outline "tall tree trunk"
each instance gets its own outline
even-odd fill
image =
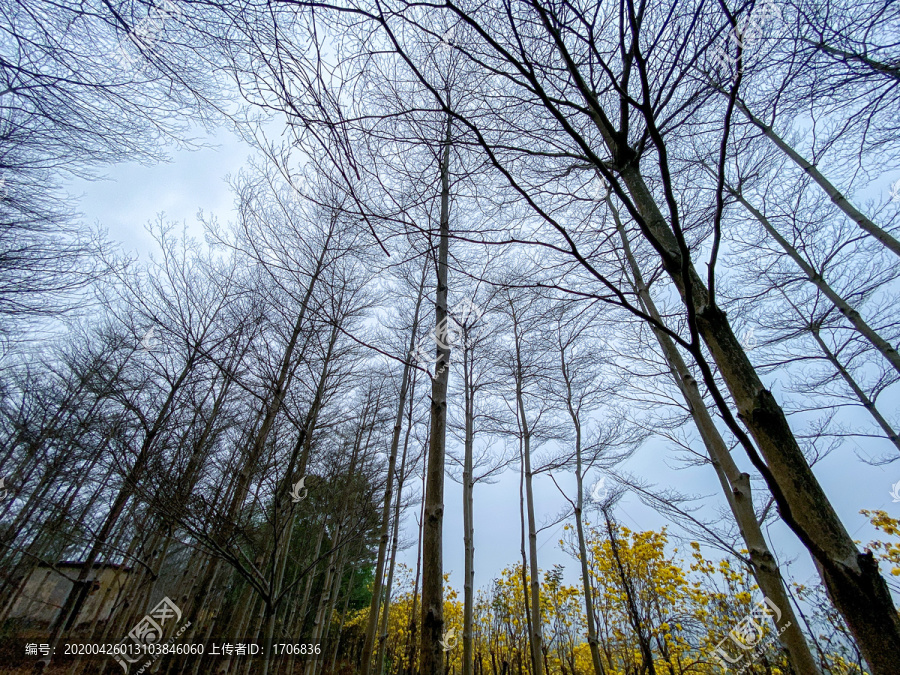
[[[396,561],[399,548],[399,536],[401,516],[401,508],[404,484],[409,473],[407,465],[407,456],[413,421],[413,413],[415,401],[415,390],[416,380],[414,376],[410,388],[409,402],[405,435],[398,479],[398,494],[394,509],[392,538],[389,570],[378,642],[377,658],[376,662],[378,675],[383,675],[385,646],[388,636],[389,616],[391,607],[392,589]],[[415,608],[413,608],[410,615],[412,620],[415,613]]]
[[[344,547],[340,544],[351,505],[350,500],[344,499],[340,507],[330,539],[331,550],[314,621],[311,642],[316,643],[322,642],[327,632],[327,621],[330,611],[333,607],[332,603],[335,574],[339,572]],[[354,474],[359,455],[368,446],[380,401],[373,401],[370,397],[367,401],[361,417],[354,441],[352,453],[347,474],[348,478]],[[308,657],[304,666],[304,675],[313,675],[316,670],[316,660]],[[372,413],[373,423],[369,422],[369,413]],[[364,438],[367,425],[370,433]]]
[[[304,589],[303,597],[300,606],[299,619],[301,629],[305,623],[308,612],[310,595],[312,587],[316,574],[316,567],[310,568],[310,571]],[[318,535],[314,553],[312,559],[313,561],[318,560],[322,552],[322,546],[326,530],[328,519],[327,515],[322,518],[322,524]]]
[[[313,433],[318,421],[335,346],[339,333],[339,324],[337,319],[333,326],[322,365],[313,400],[298,434],[286,471],[276,491],[273,530],[279,531],[277,524],[280,513],[285,521],[283,537],[272,537],[272,574],[269,594],[272,600],[272,622],[276,621],[279,606],[283,598],[282,593],[283,580],[289,554],[294,525],[294,502],[287,499],[294,475],[305,476],[312,445]],[[269,667],[270,657],[274,652],[273,638],[274,630],[267,632],[265,647],[265,669]]]
[[[239,639],[245,637],[248,633],[248,627],[252,620],[253,610],[262,605],[264,600],[257,594],[253,592],[252,585],[244,580],[244,588],[236,607],[237,614],[232,616],[226,625],[228,627],[227,632],[232,638]],[[230,655],[219,667],[217,672],[230,672],[232,663],[236,660],[235,655]],[[218,618],[211,620],[206,634],[209,636]],[[240,575],[234,572],[233,577],[238,580],[237,584],[241,583]],[[198,673],[199,662],[195,665],[194,673]]]
[[[526,622],[526,640],[529,650],[532,675],[535,662],[534,643],[532,639],[533,629],[531,606],[529,598],[528,567],[528,561],[526,549],[526,524],[525,501],[525,472],[522,448],[522,442],[520,438],[520,460],[521,464],[519,494],[520,518],[520,541],[521,571],[523,598]],[[518,668],[521,672],[521,662]]]
[[[832,288],[824,279],[775,228],[765,215],[748,202],[738,191],[730,190],[731,194],[761,223],[764,228],[777,242],[793,261],[803,270],[809,281],[813,284],[827,297],[855,329],[859,333],[882,354],[898,373],[900,373],[900,355],[895,348],[867,323],[853,307]]]
[[[791,663],[797,673],[819,673],[818,667],[796,617],[775,559],[769,549],[754,511],[749,475],[740,471],[733,459],[707,408],[696,381],[671,338],[653,325],[653,330],[673,378],[682,394],[722,486],[725,496],[749,553],[751,569],[762,592],[777,605],[782,613],[776,624],[780,634],[780,641],[787,652]],[[635,288],[642,306],[649,316],[658,321],[662,320],[633,255],[625,229],[613,207],[613,212]]]
[[[18,598],[24,590],[24,583],[43,555],[44,545],[48,545],[52,538],[39,530],[27,549],[29,555],[23,557],[24,567],[24,572],[17,585],[13,582],[20,577],[15,573],[21,568],[18,564],[15,570],[4,570],[4,574],[8,575],[0,589],[0,606],[4,607],[0,615],[0,625],[4,622]],[[113,469],[111,466],[110,469],[98,487],[88,499],[81,514],[88,513],[99,497]],[[78,485],[74,485],[65,496],[66,501],[60,512],[62,517],[70,513],[72,507],[79,495]],[[108,435],[106,441],[86,466],[86,471],[82,472],[81,476],[88,476],[102,456],[102,452],[109,440]],[[81,519],[77,513],[73,520]],[[58,518],[53,522],[61,522]],[[5,565],[0,568],[4,569]]]
[[[533,485],[533,476],[531,464],[531,431],[529,427],[524,403],[523,384],[524,373],[523,369],[520,338],[515,309],[513,306],[512,311],[516,358],[516,393],[517,411],[522,437],[526,506],[528,525],[529,561],[531,614],[531,635],[534,675],[543,675],[543,649],[539,570],[537,556],[537,529],[534,504]]]
[[[285,622],[289,635],[298,634],[302,629],[302,620],[297,620],[298,613],[297,612],[298,606],[295,599],[300,595],[299,580],[301,571],[298,565],[295,569],[292,581],[292,590],[287,605],[289,610]],[[278,671],[280,673],[293,673],[293,665],[294,661],[290,655],[287,659],[283,659]],[[312,574],[311,570],[306,573]]]
[[[325,624],[327,608],[329,604],[334,578],[337,571],[339,550],[335,548],[330,554],[322,589],[314,622],[311,643],[321,643],[327,628]],[[307,658],[303,671],[304,675],[312,675],[315,671],[315,659]],[[343,522],[343,513],[340,520],[335,528],[335,536],[332,541],[332,545],[340,538]]]
[[[900,452],[900,437],[891,425],[878,410],[874,403],[856,382],[834,353],[829,348],[822,338],[818,326],[812,325],[810,330],[818,345],[829,361],[845,381],[863,406],[872,416],[885,433],[887,437]]]
[[[392,591],[399,538],[399,521],[401,513],[400,504],[402,497],[402,482],[398,482],[398,498],[395,504],[392,525],[392,535],[391,552],[389,560],[387,578],[384,588],[384,600],[382,604],[376,652],[375,671],[378,675],[383,675],[384,669],[386,644],[389,636],[389,620],[391,607]]]
[[[417,630],[417,605],[419,597],[419,586],[422,564],[422,544],[424,529],[425,502],[424,495],[426,491],[427,477],[427,472],[423,470],[422,479],[422,491],[423,497],[419,517],[419,530],[417,542],[416,569],[413,588],[413,599],[409,617],[409,625],[407,651],[407,659],[408,665],[406,675],[419,671],[415,666],[416,662]],[[427,438],[425,446],[430,447],[430,438]]]
[[[817,183],[835,205],[852,221],[896,255],[900,256],[900,242],[890,234],[878,226],[860,211],[812,164],[798,153],[787,143],[769,126],[755,116],[743,102],[738,101],[736,106],[754,126],[755,126],[781,151]]]
[[[436,334],[439,339],[437,347],[437,361],[432,382],[430,432],[423,530],[422,610],[420,660],[420,675],[444,675],[442,640],[444,623],[443,614],[443,564],[442,557],[443,491],[446,434],[447,396],[450,351],[446,341],[448,316],[447,302],[448,286],[449,216],[449,167],[451,140],[451,119],[448,115],[441,165],[440,238],[436,263],[437,281],[435,308]]]
[[[332,624],[336,605],[340,595],[340,591],[346,566],[348,554],[348,546],[343,546],[340,551],[339,563],[336,576],[334,580],[333,587],[329,600],[329,605],[326,613],[325,628],[322,640],[322,653],[320,658],[312,660],[316,664],[315,669],[315,673],[321,673],[325,665],[325,649],[329,635],[329,628]]]
[[[889,675],[900,660],[900,620],[885,582],[878,572],[877,562],[871,553],[860,553],[838,517],[812,471],[789,425],[782,409],[762,383],[734,333],[725,314],[715,303],[672,230],[660,211],[637,166],[626,161],[618,169],[638,209],[648,236],[653,239],[665,269],[677,287],[689,311],[690,322],[703,338],[736,405],[739,419],[747,426],[762,454],[762,459],[732,417],[728,404],[719,393],[713,374],[697,344],[691,352],[703,372],[704,379],[730,429],[738,438],[771,490],[783,519],[813,555],[822,578],[834,603],[846,621],[874,675]]]
[[[266,647],[266,654],[264,655],[261,675],[268,675],[271,662],[273,641],[276,623],[277,607],[271,602],[265,602],[265,629],[264,640]],[[248,656],[248,662],[253,660]]]
[[[389,530],[394,478],[397,456],[402,429],[402,424],[411,370],[409,360],[415,347],[421,304],[426,276],[427,265],[423,264],[421,278],[416,300],[408,348],[402,372],[397,413],[392,434],[381,523],[379,543],[374,578],[373,589],[362,655],[361,671],[363,675],[370,675],[381,601],[386,554],[389,537]]]
[[[575,432],[576,470],[576,484],[577,492],[574,512],[582,578],[582,584],[585,602],[586,621],[590,654],[595,675],[606,675],[599,652],[596,624],[596,618],[594,614],[593,597],[585,534],[584,535],[583,516],[584,492],[583,481],[584,475],[582,449],[582,428],[580,414],[573,404],[573,400],[570,375],[566,361],[564,349],[561,345],[560,353],[562,374],[566,389],[566,404]]]
[[[464,549],[464,606],[462,675],[473,675],[474,662],[473,645],[474,613],[474,494],[473,462],[474,430],[474,385],[472,381],[473,375],[470,360],[472,348],[468,340],[464,340],[463,354],[464,394],[464,410],[465,420],[464,443],[463,492]]]
[[[353,590],[353,580],[356,568],[352,566],[347,589],[345,593],[345,600],[343,609],[341,613],[341,618],[336,637],[329,673],[334,674],[335,672],[340,645],[344,627],[348,612],[350,598]]]
[[[264,401],[260,414],[261,424],[253,435],[253,440],[245,455],[245,460],[237,477],[236,488],[230,501],[225,520],[225,531],[221,533],[221,541],[227,541],[238,513],[249,491],[252,472],[263,451],[269,435],[276,421],[297,365],[301,359],[296,357],[294,353],[303,328],[305,324],[305,318],[317,282],[325,267],[325,260],[335,225],[332,223],[301,303],[291,334],[281,359],[278,376],[272,389],[271,398]]]
[[[734,418],[699,344],[692,338],[691,351],[722,416],[768,484],[783,519],[812,554],[830,596],[847,623],[874,675],[887,675],[895,671],[900,658],[900,618],[872,553],[860,554],[810,468],[780,406],[764,387],[724,314],[692,265],[690,250],[676,221],[678,214],[668,163],[666,144],[649,102],[640,109],[659,160],[671,223],[666,219],[640,171],[638,153],[628,144],[628,135],[615,128],[569,53],[559,31],[543,8],[536,6],[546,30],[551,35],[568,69],[588,104],[590,117],[613,161],[606,165],[577,131],[568,130],[578,140],[600,174],[618,174],[631,198],[630,211],[659,257],[665,271],[676,286],[686,308],[690,334],[699,333],[711,353],[738,410],[738,418],[744,422],[759,447],[762,458]],[[642,86],[647,87],[642,56],[636,63],[643,75]],[[877,235],[870,225],[857,220],[860,225]],[[590,271],[592,267],[583,258],[578,260]],[[900,254],[900,246],[891,246],[892,250]]]
[[[192,349],[181,371],[171,386],[164,402],[152,425],[148,430],[134,464],[126,476],[85,560],[80,568],[78,576],[62,605],[48,640],[51,655],[64,634],[74,623],[89,594],[91,586],[88,580],[91,571],[119,519],[132,492],[142,479],[151,451],[174,405],[175,398],[192,370],[198,353],[196,349]],[[40,674],[50,662],[49,656],[46,660],[37,661],[34,666],[34,673]]]
[[[325,267],[325,262],[335,225],[331,222],[329,231],[305,291],[291,334],[280,361],[278,375],[271,392],[271,398],[265,400],[258,417],[261,421],[259,426],[252,435],[253,440],[244,456],[242,466],[234,481],[234,487],[229,504],[226,510],[225,526],[219,534],[220,541],[228,541],[238,514],[250,488],[250,482],[254,467],[261,456],[291,383],[296,368],[301,359],[294,354],[305,323],[305,318],[316,284]],[[207,574],[214,576],[217,570],[212,568]],[[266,650],[267,663],[272,650]]]
[[[626,599],[626,611],[630,618],[639,644],[643,662],[641,673],[646,672],[650,675],[656,675],[652,648],[649,637],[644,630],[643,621],[637,604],[634,590],[631,583],[631,579],[623,567],[621,556],[618,545],[617,532],[617,526],[609,514],[607,509],[603,507],[602,511],[606,524],[611,550],[623,587]]]

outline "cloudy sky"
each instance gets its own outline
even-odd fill
[[[168,220],[185,224],[192,235],[203,240],[197,213],[216,216],[223,223],[233,217],[233,199],[225,180],[239,171],[253,151],[237,137],[224,130],[206,140],[217,147],[193,151],[174,151],[170,162],[151,166],[124,164],[109,168],[106,181],[74,181],[68,186],[85,221],[100,224],[124,249],[145,257],[155,250],[155,243],[146,230],[146,224],[162,212]],[[887,441],[852,439],[816,465],[815,472],[853,538],[864,543],[878,536],[858,511],[880,509],[900,518],[900,503],[894,502],[890,493],[893,484],[900,482],[900,463],[879,467],[870,466],[859,459],[887,455],[894,449]],[[485,587],[505,567],[520,561],[519,474],[513,469],[505,472],[496,484],[475,486],[476,587]],[[714,471],[709,467],[679,470],[671,450],[658,440],[647,443],[621,468],[660,490],[667,488],[706,499],[699,502],[708,516],[725,506]],[[445,483],[444,568],[451,573],[451,583],[461,592],[463,565],[462,504],[460,485],[448,479]],[[810,559],[787,528],[778,521],[768,529],[780,563],[789,567],[788,576],[799,582],[809,581],[814,572]],[[578,579],[577,562],[558,548],[563,522],[544,529],[539,536],[539,564],[544,571],[559,563],[566,567],[565,579],[572,584]],[[630,493],[619,503],[616,514],[622,524],[636,530],[658,529],[668,522]],[[567,504],[552,480],[544,474],[536,479],[536,507],[540,522],[551,523]],[[555,480],[571,497],[574,492],[574,478],[556,473]],[[413,541],[417,507],[406,514],[406,540]],[[900,401],[884,397],[878,405],[886,411],[897,410]],[[415,565],[415,546],[410,547],[400,559],[408,565]],[[747,456],[736,450],[739,466],[753,475]],[[778,385],[770,379],[775,395],[779,397]],[[670,526],[670,532],[677,534],[679,528]]]

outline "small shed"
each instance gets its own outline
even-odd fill
[[[84,563],[75,561],[64,561],[54,565],[39,563],[24,581],[9,616],[38,624],[49,625],[55,620]],[[132,569],[118,564],[96,562],[87,578],[92,585],[90,593],[78,616],[74,625],[89,624],[108,620],[124,585]]]

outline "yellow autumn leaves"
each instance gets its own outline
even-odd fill
[[[666,530],[638,532],[616,525],[612,531],[586,524],[589,583],[593,600],[600,662],[606,675],[627,675],[650,671],[645,664],[649,653],[655,672],[670,675],[710,675],[723,672],[712,655],[717,644],[748,615],[761,596],[747,567],[735,561],[707,559],[698,543],[692,541],[686,560],[677,547],[671,546]],[[476,674],[516,675],[530,672],[529,618],[526,609],[530,579],[520,563],[504,569],[489,587],[478,592],[474,608],[473,647]],[[540,586],[543,646],[540,656],[546,673],[556,675],[593,675],[594,669],[587,640],[583,581],[579,578],[566,585],[560,566],[543,573]],[[793,594],[800,602],[825,674],[829,675],[864,675],[857,665],[847,631],[820,588],[792,585]],[[420,601],[413,590],[414,572],[401,564],[399,571],[399,591],[392,600],[385,647],[384,674],[408,673],[415,664]],[[460,673],[462,656],[463,605],[455,589],[445,584],[445,630],[454,630],[459,639],[445,654],[447,673]],[[779,645],[773,639],[771,647],[743,673],[780,675],[791,672]],[[895,575],[900,574],[900,542],[879,540],[867,546]],[[367,610],[363,609],[346,622],[344,636],[351,652],[362,638]],[[878,530],[893,538],[900,538],[900,523],[881,511],[864,512]],[[578,561],[578,549],[573,532],[568,525],[559,546]]]

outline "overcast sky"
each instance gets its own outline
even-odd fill
[[[90,224],[98,223],[125,249],[144,257],[156,248],[145,226],[161,212],[167,220],[186,224],[194,237],[204,239],[196,216],[201,210],[225,223],[233,218],[233,197],[224,179],[237,173],[251,153],[251,148],[226,130],[207,140],[217,148],[173,152],[171,162],[150,167],[127,163],[109,168],[106,181],[75,181],[68,187],[77,200],[76,208]],[[881,509],[900,518],[900,503],[894,503],[890,493],[892,484],[900,482],[900,463],[873,468],[856,457],[887,456],[894,448],[885,440],[850,440],[814,467],[817,476],[853,538],[865,543],[878,536],[858,511]],[[519,472],[511,468],[494,484],[475,486],[475,546],[476,588],[483,588],[506,567],[520,562]],[[672,488],[684,493],[707,497],[704,503],[707,516],[725,504],[716,475],[710,467],[676,470],[672,450],[657,439],[646,444],[622,468],[661,489]],[[451,584],[461,592],[463,565],[462,503],[460,485],[449,479],[445,481],[444,570],[451,573]],[[770,527],[771,541],[781,564],[790,563],[788,576],[795,581],[806,583],[815,572],[809,558],[793,535],[779,522]],[[563,535],[562,522],[539,533],[539,565],[544,571],[561,562],[566,568],[565,579],[574,584],[579,576],[578,563],[558,548],[558,541]],[[625,495],[615,514],[622,524],[634,530],[659,529],[668,522],[632,495]],[[550,522],[567,505],[552,481],[544,474],[535,480],[535,503],[540,522]],[[565,474],[555,474],[556,482],[573,497],[575,479]],[[414,541],[417,507],[406,514],[407,540]],[[900,400],[884,396],[878,404],[892,418]],[[744,453],[736,449],[736,458],[742,469],[754,474]],[[415,545],[400,558],[409,566],[415,565]],[[781,398],[778,386],[769,381],[777,398]],[[676,526],[670,526],[670,533],[678,533]],[[859,408],[854,415],[866,414]]]

